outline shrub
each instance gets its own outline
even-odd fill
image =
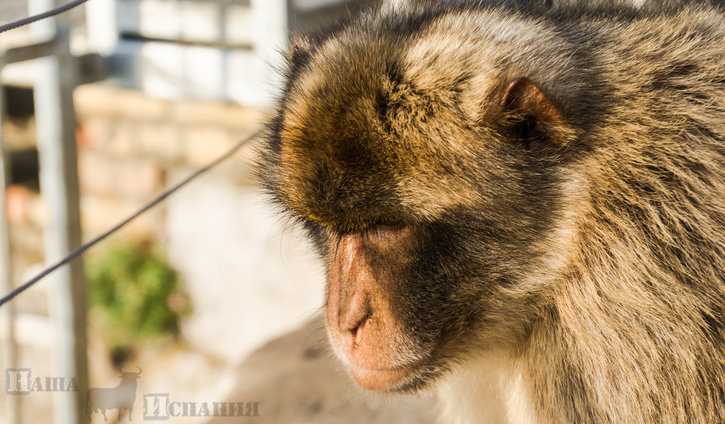
[[[114,245],[100,254],[88,259],[86,268],[89,285],[89,301],[91,309],[91,324],[100,331],[110,346],[115,360],[122,361],[138,343],[165,337],[177,337],[179,330],[179,320],[191,311],[186,295],[182,292],[178,273],[165,261],[164,256],[159,249],[147,243]]]

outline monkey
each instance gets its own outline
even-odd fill
[[[706,2],[659,7],[598,4],[594,6],[495,4],[457,2],[420,5],[398,2],[373,8],[316,35],[296,38],[287,54],[285,84],[262,146],[257,172],[274,204],[303,227],[326,268],[325,322],[332,349],[361,388],[389,393],[440,390],[442,423],[725,423],[725,11]]]

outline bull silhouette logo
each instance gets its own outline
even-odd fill
[[[123,409],[128,410],[128,420],[132,422],[132,412],[136,396],[137,384],[137,380],[140,376],[142,371],[138,366],[137,368],[138,372],[123,372],[123,366],[119,369],[121,381],[116,387],[108,388],[92,388],[87,391],[87,414],[89,421],[94,412],[101,412],[105,421],[107,421],[106,411],[114,409],[118,409],[118,421],[120,421]]]

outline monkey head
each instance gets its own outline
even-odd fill
[[[326,323],[332,346],[357,381],[367,389],[403,391],[425,388],[472,349],[514,348],[525,342],[540,309],[520,306],[544,304],[552,288],[536,279],[548,254],[547,240],[561,219],[560,205],[561,168],[567,165],[575,132],[555,99],[546,93],[546,79],[509,65],[495,41],[495,32],[479,34],[486,21],[462,31],[458,23],[465,17],[429,12],[374,12],[312,40],[297,41],[290,51],[286,85],[278,112],[268,131],[260,173],[277,204],[305,225],[327,268]]]

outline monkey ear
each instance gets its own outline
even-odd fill
[[[550,122],[563,122],[563,116],[557,106],[553,104],[549,98],[530,80],[524,77],[518,77],[510,82],[504,91],[500,106],[504,110],[516,111],[532,117]]]
[[[514,131],[518,138],[527,142],[544,138],[549,141],[560,145],[566,142],[569,134],[564,117],[560,110],[542,91],[537,85],[527,78],[523,77],[514,78],[500,93],[494,96],[484,116],[484,121],[492,122],[499,122],[506,128]]]
[[[308,38],[303,36],[295,36],[291,39],[289,50],[285,54],[288,63],[297,63],[304,60],[307,56],[308,57],[312,48],[311,44]]]

